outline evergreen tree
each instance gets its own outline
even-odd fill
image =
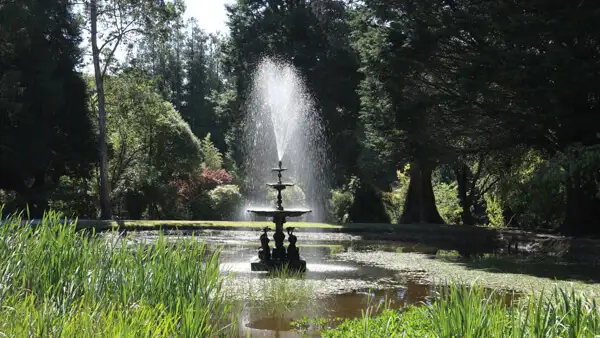
[[[0,30],[0,163],[0,189],[13,190],[20,194],[35,215],[39,216],[46,206],[46,194],[62,175],[81,175],[89,173],[91,164],[95,161],[95,135],[86,107],[87,99],[85,82],[75,70],[80,61],[80,52],[78,46],[82,39],[68,0],[46,1],[24,0],[8,2],[0,6],[0,17],[4,18]]]

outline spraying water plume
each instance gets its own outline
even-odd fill
[[[288,169],[289,178],[295,181],[304,194],[306,204],[313,209],[313,217],[322,221],[325,217],[325,205],[330,189],[330,181],[328,148],[321,119],[312,99],[298,71],[289,63],[265,57],[259,64],[254,74],[244,125],[243,151],[244,155],[244,170],[246,177],[246,187],[249,191],[249,200],[244,209],[250,206],[266,206],[267,202],[264,183],[273,179],[267,169],[282,160]]]

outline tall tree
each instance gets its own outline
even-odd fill
[[[597,16],[600,6],[597,2],[584,1],[576,3],[531,0],[523,2],[507,1],[490,4],[486,11],[474,12],[478,7],[468,7],[472,17],[476,15],[486,19],[483,27],[493,39],[483,54],[489,61],[487,68],[492,80],[500,86],[511,92],[514,98],[512,108],[519,113],[510,121],[526,136],[523,142],[555,157],[570,157],[570,161],[563,163],[563,170],[568,173],[565,183],[565,215],[563,232],[578,234],[600,233],[600,200],[597,196],[598,164],[579,165],[587,159],[572,157],[572,146],[592,149],[599,143],[598,136],[600,129],[600,86],[596,78],[600,71],[600,40],[600,23]],[[587,152],[575,152],[582,156]]]
[[[182,108],[182,114],[189,123],[195,134],[200,137],[204,137],[207,133],[214,132],[213,127],[216,126],[215,115],[209,97],[212,89],[209,80],[208,55],[208,41],[209,37],[199,28],[197,20],[193,18],[188,21],[187,27],[188,35],[185,42],[184,53],[184,64],[186,79],[186,83],[184,86],[184,105]]]
[[[101,219],[110,219],[112,213],[110,205],[110,189],[108,179],[108,158],[106,140],[106,114],[103,83],[104,76],[113,64],[115,58],[115,54],[122,44],[142,35],[151,34],[166,34],[167,23],[179,16],[184,7],[180,1],[166,3],[162,0],[85,0],[84,5],[85,11],[82,17],[87,19],[86,24],[89,28],[94,69],[98,109],[100,172],[100,193]]]
[[[80,33],[68,1],[62,0],[47,2],[24,0],[5,3],[0,6],[0,17],[4,18],[0,30],[0,162],[0,189],[17,191],[29,204],[36,216],[44,210],[47,201],[44,193],[64,175],[81,175],[89,172],[91,163],[95,160],[93,149],[95,140],[93,128],[88,115],[85,83],[75,69],[80,61]]]
[[[506,147],[516,142],[514,126],[508,123],[514,115],[510,108],[510,96],[507,91],[491,82],[482,67],[488,60],[481,57],[489,37],[480,32],[482,19],[463,12],[453,5],[445,2],[404,0],[391,3],[381,0],[364,1],[356,21],[356,48],[360,51],[365,78],[360,87],[363,108],[361,117],[366,129],[366,144],[378,158],[372,170],[379,170],[383,178],[405,163],[410,163],[410,182],[401,220],[402,223],[444,223],[436,208],[431,179],[432,171],[441,163],[453,162],[459,155]]]

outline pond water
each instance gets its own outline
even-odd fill
[[[404,273],[363,264],[339,258],[338,254],[350,252],[418,252],[434,256],[437,249],[418,245],[387,241],[366,241],[356,236],[334,233],[297,233],[301,257],[307,261],[307,272],[300,278],[278,278],[263,272],[251,272],[249,262],[257,256],[260,232],[204,230],[192,233],[198,240],[221,250],[221,268],[224,273],[233,273],[232,280],[227,282],[227,287],[243,309],[238,323],[240,337],[300,337],[290,323],[306,317],[337,318],[359,318],[365,308],[387,302],[392,308],[399,308],[409,304],[416,304],[426,302],[434,289],[416,273]],[[159,232],[139,232],[132,234],[132,240],[150,243],[159,236]],[[181,236],[183,232],[165,232],[167,236]]]

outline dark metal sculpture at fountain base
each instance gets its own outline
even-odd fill
[[[288,245],[287,250],[284,244],[285,238],[284,230],[283,226],[286,222],[286,217],[297,217],[312,211],[308,209],[284,209],[282,205],[282,197],[281,192],[287,187],[295,186],[291,183],[283,183],[281,180],[281,173],[286,170],[279,160],[279,167],[271,170],[278,173],[278,182],[266,184],[277,190],[277,203],[275,209],[250,209],[247,211],[259,216],[271,217],[275,225],[275,231],[273,237],[275,245],[271,252],[268,235],[269,227],[263,228],[263,233],[260,237],[261,246],[259,250],[257,262],[251,262],[251,271],[271,271],[280,270],[285,268],[289,271],[302,272],[306,271],[306,261],[300,258],[299,250],[296,245],[297,238],[293,233],[294,227],[285,228],[288,234]]]

